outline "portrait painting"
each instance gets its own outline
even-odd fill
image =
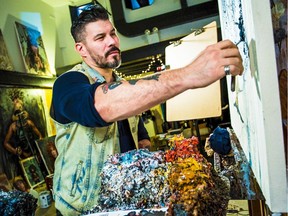
[[[15,22],[16,29],[16,33],[18,38],[19,43],[23,59],[27,72],[28,73],[41,75],[46,76],[53,76],[52,72],[51,72],[43,42],[41,34],[38,30],[29,26],[27,26],[17,22]]]
[[[36,140],[50,136],[52,136],[52,129],[49,113],[50,100],[51,100],[50,96],[52,89],[30,88],[17,88],[0,86],[0,143],[1,141],[0,150],[0,173],[5,173],[9,180],[23,173],[18,161],[31,156],[36,156],[41,160],[35,141]],[[15,154],[14,149],[21,149],[21,152]],[[44,165],[40,164],[41,169],[46,170]]]
[[[55,160],[58,155],[58,153],[55,144],[55,136],[50,136],[52,137],[47,137],[43,139],[37,140],[36,139],[36,144],[39,152],[44,163],[46,169],[49,174],[53,174],[54,172],[54,164]]]
[[[30,187],[32,188],[44,182],[44,178],[40,168],[36,159],[34,156],[32,156],[20,161],[21,166],[23,170],[26,180]]]
[[[14,69],[10,58],[8,52],[4,39],[1,29],[0,30],[0,70],[4,70],[13,71]]]

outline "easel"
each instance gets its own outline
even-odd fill
[[[199,126],[199,119],[202,119],[221,116],[222,112],[221,103],[220,81],[218,81],[204,88],[188,90],[179,95],[176,96],[166,102],[166,115],[167,121],[176,121],[189,120],[189,125],[194,135],[194,129],[200,142],[201,140],[201,136]],[[181,67],[191,62],[203,50],[208,46],[217,42],[217,29],[216,22],[212,22],[202,28],[194,30],[191,34],[177,41],[171,42],[169,46],[166,47],[165,52],[166,64],[172,69]]]

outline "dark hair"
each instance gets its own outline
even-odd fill
[[[71,27],[71,33],[73,38],[75,42],[80,42],[84,40],[83,35],[84,37],[85,31],[85,26],[90,23],[93,22],[100,20],[108,20],[109,18],[109,13],[105,8],[100,5],[95,5],[93,6],[89,6],[82,11],[78,17],[73,23]]]

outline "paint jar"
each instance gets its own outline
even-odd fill
[[[51,198],[50,192],[48,191],[44,191],[40,193],[39,196],[40,207],[42,208],[46,208],[50,206],[52,201]]]

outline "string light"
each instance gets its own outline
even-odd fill
[[[118,76],[127,80],[136,79],[138,79],[142,77],[150,74],[156,72],[161,71],[165,69],[165,66],[162,60],[161,59],[162,54],[157,54],[159,55],[153,56],[152,55],[151,60],[147,67],[147,69],[143,71],[139,74],[131,75],[126,76],[126,75],[120,72],[119,72],[115,69],[114,68],[114,73]],[[154,69],[156,70],[151,70]]]

